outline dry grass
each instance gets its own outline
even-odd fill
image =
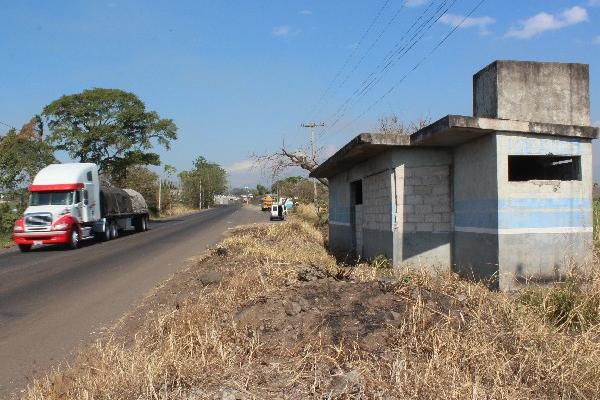
[[[300,219],[309,223],[317,227],[323,226],[327,224],[328,220],[328,214],[327,210],[317,210],[317,207],[313,203],[309,204],[298,204],[294,209],[293,214]]]
[[[154,219],[167,218],[177,216],[182,216],[191,214],[200,211],[196,208],[192,208],[181,204],[176,204],[171,207],[166,209],[161,212],[161,216],[158,218],[152,218]]]
[[[219,285],[204,287],[180,305],[151,314],[133,338],[121,339],[116,335],[101,338],[70,365],[35,381],[23,398],[30,399],[198,399],[227,398],[223,392],[238,398],[337,398],[496,399],[597,398],[600,391],[600,328],[590,316],[598,316],[597,301],[581,306],[584,298],[598,295],[597,277],[585,287],[573,280],[570,287],[559,285],[531,296],[531,302],[519,296],[489,291],[484,286],[464,281],[451,274],[436,278],[427,274],[378,268],[365,264],[350,270],[338,266],[324,248],[322,234],[308,223],[292,220],[281,224],[255,225],[238,229],[222,245],[227,251],[225,258],[214,254],[194,266],[199,273],[206,269],[218,269],[225,276]],[[320,296],[312,300],[310,309],[292,317],[284,315],[280,325],[293,324],[293,329],[282,330],[263,321],[275,319],[275,314],[259,315],[262,308],[272,310],[291,293],[304,293],[321,290],[331,286],[331,297]],[[344,282],[326,278],[310,282],[298,282],[298,269],[311,265],[334,276],[352,279]],[[363,325],[368,335],[337,339],[331,320]],[[577,325],[568,324],[549,317],[559,304],[565,314],[574,315],[585,308],[586,323]],[[398,304],[394,317],[363,319],[384,300],[389,304]],[[241,317],[249,307],[258,307],[258,329],[245,326]],[[357,312],[341,315],[334,312],[335,302]],[[378,296],[351,297],[374,288],[380,288]],[[310,313],[313,317],[321,315],[322,323],[312,325],[305,316]],[[303,333],[294,341],[281,341],[279,337],[290,337],[296,330]]]

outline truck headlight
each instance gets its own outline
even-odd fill
[[[67,229],[69,225],[66,223],[61,223],[54,225],[52,228],[52,230],[60,231],[61,230],[65,230]]]
[[[24,227],[20,225],[14,225],[14,227],[13,231],[16,232],[22,232],[24,231]]]

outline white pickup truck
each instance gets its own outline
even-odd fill
[[[92,163],[66,163],[48,165],[37,174],[29,188],[30,195],[29,204],[22,217],[16,221],[13,232],[13,239],[21,251],[26,252],[35,244],[65,244],[72,248],[77,248],[82,240],[97,238],[104,241],[116,238],[121,230],[134,229],[139,232],[147,230],[149,215],[146,203],[140,193],[130,189],[120,189],[108,186],[101,186],[99,178],[97,165]]]

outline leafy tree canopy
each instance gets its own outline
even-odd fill
[[[151,151],[155,142],[169,150],[171,140],[177,139],[177,128],[172,119],[161,119],[155,111],[147,111],[145,105],[135,94],[117,89],[94,88],[85,90],[81,93],[64,96],[44,107],[43,114],[47,120],[50,131],[48,139],[56,150],[66,151],[70,157],[81,162],[92,162],[98,164],[101,171],[118,179],[119,175],[129,167],[135,165],[160,165],[159,155]]]
[[[19,134],[15,129],[11,129],[6,135],[0,137],[0,190],[7,192],[13,191],[28,185],[39,170],[51,163],[56,162],[51,146],[40,138],[34,139],[23,133],[23,129]]]
[[[202,207],[209,207],[214,205],[214,195],[226,193],[228,187],[226,170],[216,163],[210,162],[200,155],[194,162],[194,168],[189,171],[182,171],[179,175],[181,181],[182,191],[182,197],[184,201],[188,206],[197,207],[200,197],[200,191],[202,195]]]
[[[261,184],[257,184],[256,187],[256,194],[259,196],[261,196],[269,193],[269,189]]]

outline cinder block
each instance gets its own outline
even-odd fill
[[[417,230],[417,224],[415,223],[406,223],[399,225],[399,230],[406,232],[416,232]]]
[[[415,208],[415,213],[420,213],[427,214],[432,212],[432,206],[430,205],[416,205]]]
[[[422,183],[422,179],[419,177],[414,177],[413,176],[405,178],[405,183],[408,185],[421,185]]]
[[[404,198],[403,202],[404,204],[413,205],[418,205],[423,204],[423,196],[421,195],[405,195]]]
[[[415,194],[428,195],[432,193],[433,189],[433,187],[431,186],[426,186],[420,185],[422,186],[412,186],[414,195]]]
[[[412,223],[425,222],[425,214],[409,214],[404,217],[405,222]]]
[[[436,232],[447,232],[451,231],[451,224],[449,223],[435,223],[434,225],[434,229],[432,229]]]
[[[450,191],[449,185],[448,184],[440,183],[440,184],[434,187],[433,188],[432,193],[435,195],[444,194],[448,194]]]
[[[450,213],[451,211],[449,201],[444,204],[434,205],[432,211],[435,213]]]
[[[427,214],[425,217],[425,222],[442,222],[442,215],[440,214],[433,213],[431,214]]]
[[[425,231],[429,232],[433,231],[433,223],[418,223],[417,226],[417,231]]]
[[[402,206],[402,210],[400,211],[400,207],[397,212],[402,212],[405,216],[407,214],[411,214],[415,212],[414,207],[416,206],[412,205],[404,204]]]

